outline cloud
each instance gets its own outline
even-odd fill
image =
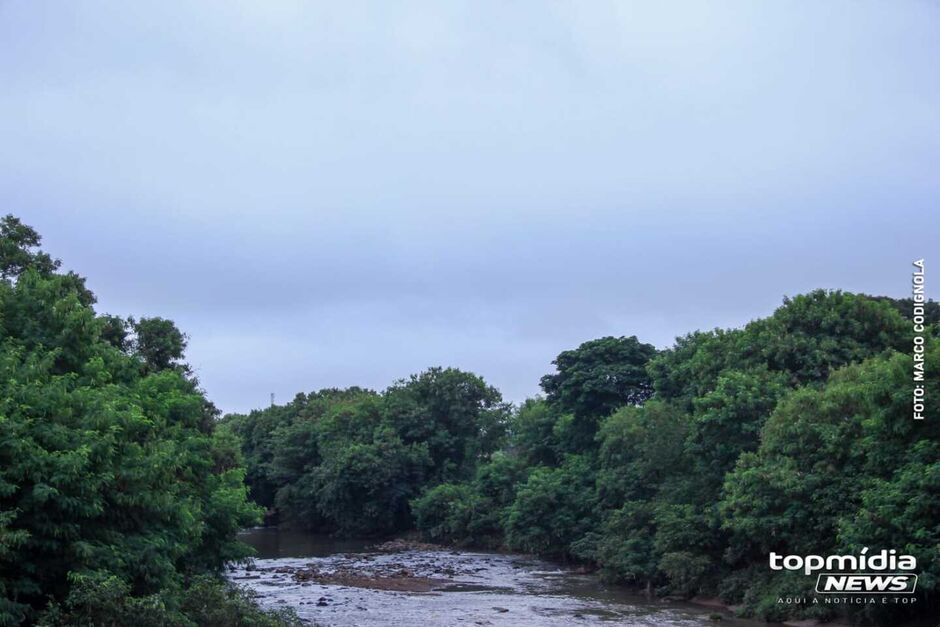
[[[151,3],[35,2],[0,5],[0,202],[44,233],[48,249],[90,279],[103,311],[172,317],[192,335],[190,358],[212,398],[224,409],[241,410],[323,385],[384,385],[435,363],[473,368],[517,400],[534,393],[554,354],[595,336],[633,334],[662,346],[691,329],[735,325],[770,312],[782,296],[822,286],[904,295],[910,258],[925,255],[937,226],[940,78],[931,66],[940,48],[938,8],[926,2],[887,6],[841,2],[797,9],[788,3],[429,3],[155,2]]]

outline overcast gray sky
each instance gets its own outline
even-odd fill
[[[912,258],[936,251],[940,224],[940,6],[935,2],[350,2],[57,2],[0,0],[0,210],[17,214],[44,234],[46,249],[89,279],[103,312],[171,317],[192,337],[188,355],[210,397],[225,411],[245,410],[321,387],[357,384],[382,389],[394,380],[436,364],[475,370],[515,401],[532,394],[556,353],[598,336],[634,334],[661,347],[694,328],[737,326],[770,313],[784,297],[819,287],[908,296]]]

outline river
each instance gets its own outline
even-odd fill
[[[514,626],[623,625],[666,627],[715,625],[710,615],[717,611],[685,603],[648,600],[621,587],[605,585],[598,577],[529,556],[448,549],[392,543],[377,550],[374,542],[336,539],[274,528],[261,528],[245,531],[240,538],[258,550],[252,565],[230,568],[228,579],[257,593],[260,604],[270,607],[292,606],[301,618],[313,624],[328,626],[355,626],[402,625],[429,627],[464,625]],[[721,624],[756,625],[723,614]]]

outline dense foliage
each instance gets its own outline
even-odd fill
[[[510,413],[494,391],[473,375],[452,370],[433,369],[378,394],[357,389],[301,395],[291,404],[227,419],[243,438],[253,496],[282,516],[311,527],[349,533],[386,533],[415,526],[430,540],[463,545],[502,547],[595,564],[605,577],[664,594],[717,596],[746,614],[770,620],[798,617],[828,618],[846,610],[856,622],[880,624],[936,611],[940,571],[940,432],[938,428],[940,341],[936,337],[937,305],[929,303],[927,421],[914,423],[911,416],[910,302],[823,290],[789,299],[772,315],[739,329],[691,333],[661,353],[634,338],[600,338],[558,355],[555,372],[542,378],[545,397],[530,399]],[[811,594],[816,578],[768,569],[768,554],[856,554],[864,547],[892,549],[918,557],[919,603],[907,607],[780,604],[778,597]]]
[[[259,510],[247,500],[239,442],[229,430],[216,428],[216,409],[206,400],[182,360],[186,340],[172,322],[158,318],[127,320],[94,313],[95,298],[78,275],[58,272],[59,263],[37,249],[39,234],[10,215],[0,221],[0,556],[0,624],[85,625],[282,625],[281,617],[261,613],[251,601],[213,577],[227,561],[245,557],[247,548],[234,539],[238,529],[259,520]]]
[[[408,528],[413,523],[409,503],[427,487],[472,478],[480,461],[488,459],[503,443],[509,410],[497,391],[475,375],[452,369],[435,368],[398,382],[382,393],[355,388],[298,394],[291,403],[241,415],[228,415],[223,422],[242,438],[249,470],[247,481],[254,499],[277,514],[280,520],[303,527],[350,535],[377,536]]]

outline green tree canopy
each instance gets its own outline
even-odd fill
[[[549,402],[559,407],[562,412],[570,412],[579,417],[602,418],[621,406],[642,404],[652,393],[650,380],[646,370],[646,364],[657,351],[652,345],[640,342],[635,336],[618,338],[607,337],[582,343],[578,348],[560,353],[553,362],[557,369],[557,373],[543,376],[540,383]]]
[[[55,272],[59,264],[37,250],[39,236],[9,215],[0,229],[3,277],[0,281],[0,624],[45,620],[48,624],[68,623],[93,601],[81,582],[104,582],[123,598],[160,598],[162,616],[187,621],[178,593],[193,576],[219,571],[226,561],[245,557],[247,549],[234,536],[241,527],[258,521],[256,508],[248,503],[238,442],[215,427],[213,409],[193,380],[177,369],[144,369],[142,359],[115,338],[114,319],[97,317],[91,306],[95,299],[79,276]]]

